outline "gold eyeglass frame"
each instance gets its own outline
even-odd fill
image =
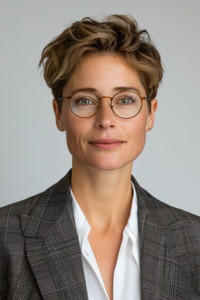
[[[123,90],[118,92],[112,97],[107,96],[97,97],[95,93],[94,93],[89,90],[81,90],[77,92],[76,92],[70,96],[61,98],[58,98],[55,100],[59,101],[64,99],[68,99],[69,101],[69,105],[71,110],[73,114],[80,118],[90,118],[94,116],[98,111],[100,108],[101,104],[100,102],[102,98],[109,98],[111,101],[111,108],[114,114],[118,117],[124,119],[129,119],[134,117],[138,115],[142,108],[143,104],[143,100],[147,100],[150,101],[153,99],[148,99],[147,97],[143,97],[138,94],[137,92],[129,90]],[[115,96],[120,93],[124,93],[122,92],[131,92],[136,94],[140,97],[141,101],[141,106],[137,114],[133,116],[128,118],[124,118],[117,115],[113,109],[112,101]],[[96,112],[91,116],[87,117],[83,117],[76,115],[73,111],[71,107],[70,101],[73,95],[80,92],[84,92],[89,93],[94,95],[98,98],[99,102],[98,108]]]

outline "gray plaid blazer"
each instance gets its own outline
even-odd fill
[[[70,189],[71,169],[67,175],[54,185],[42,193],[22,201],[13,204],[0,209],[0,299],[15,300],[88,300],[87,292],[81,256],[81,252],[74,220]],[[138,209],[140,244],[141,284],[141,294],[142,300],[170,300],[177,299],[182,300],[187,299],[200,300],[200,217],[172,207],[157,200],[146,191],[140,187],[132,175],[132,180],[135,186],[138,197]]]

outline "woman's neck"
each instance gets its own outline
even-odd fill
[[[73,162],[71,184],[72,190],[75,197],[91,227],[95,228],[99,231],[107,231],[115,226],[124,227],[126,224],[129,218],[132,200],[132,194],[131,175],[132,163],[123,167],[123,168],[116,170],[97,170],[91,167],[82,164],[73,158]]]

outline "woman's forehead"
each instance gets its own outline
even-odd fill
[[[82,60],[76,67],[74,72],[68,81],[63,91],[72,92],[77,89],[93,89],[94,92],[98,92],[102,89],[117,91],[119,91],[121,87],[126,89],[127,87],[131,87],[140,92],[144,96],[145,90],[142,84],[138,75],[137,71],[130,67],[123,58],[116,55],[106,54],[91,54]]]

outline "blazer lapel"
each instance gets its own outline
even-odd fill
[[[171,229],[175,229],[176,235],[180,235],[181,231],[180,223],[170,212],[167,212],[167,206],[153,197],[146,191],[140,187],[132,175],[132,181],[133,181],[137,192],[138,200],[138,214],[140,243],[140,255],[141,277],[141,296],[142,300],[167,300],[182,299],[180,300],[188,299],[189,285],[189,278],[185,271],[177,264],[175,247],[171,247],[170,239],[172,238]],[[175,241],[179,240],[177,237],[173,236]]]
[[[56,184],[40,195],[35,207],[30,215],[21,215],[21,222],[23,233],[26,238],[25,245],[28,259],[33,272],[44,300],[65,300],[69,299],[74,300],[88,300],[84,274],[81,257],[81,253],[73,215],[72,201],[70,191],[71,169],[67,175]]]

